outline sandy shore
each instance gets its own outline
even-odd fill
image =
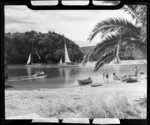
[[[136,104],[139,99],[142,98],[147,95],[147,79],[144,79],[139,82],[135,83],[126,83],[118,81],[113,81],[107,84],[105,84],[101,86],[96,87],[92,87],[89,85],[81,86],[77,86],[68,88],[52,89],[47,89],[25,90],[5,90],[5,104],[6,118],[32,113],[35,113],[43,117],[56,117],[60,118],[69,117],[91,117],[89,116],[84,114],[89,114],[86,112],[91,106],[96,107],[100,101],[99,102],[96,100],[102,100],[111,105],[113,102],[112,98],[116,100],[117,101],[120,96],[123,100],[125,96],[129,100],[134,104]],[[146,114],[143,115],[146,116]]]

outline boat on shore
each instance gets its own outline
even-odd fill
[[[121,80],[122,82],[131,83],[138,82],[138,78],[136,76],[132,75],[126,75],[122,77]]]
[[[128,78],[127,80],[126,78],[126,83],[133,83],[138,82],[138,79],[136,78]]]
[[[86,85],[92,83],[92,79],[89,77],[88,79],[80,80],[78,80],[79,85]]]
[[[95,87],[102,86],[104,84],[102,83],[93,83],[92,82],[91,87]]]

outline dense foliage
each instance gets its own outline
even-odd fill
[[[68,39],[63,35],[58,34],[54,32],[43,33],[33,31],[22,33],[6,33],[5,36],[5,57],[7,61],[7,64],[26,64],[28,58],[30,53],[33,52],[33,63],[58,63],[62,57],[64,60],[64,44],[65,42],[67,46],[70,59],[73,62],[80,62],[82,59],[82,54],[80,50],[78,45],[77,45],[72,41]],[[39,59],[37,55],[41,56],[40,57]],[[38,51],[38,55],[37,53]]]

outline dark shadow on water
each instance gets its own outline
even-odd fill
[[[5,85],[5,89],[13,88],[13,86],[9,85]]]

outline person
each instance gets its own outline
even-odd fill
[[[105,72],[103,72],[103,80],[105,80]]]
[[[91,77],[88,77],[88,80],[91,80]]]
[[[109,82],[109,75],[107,71],[106,75],[107,83]]]
[[[114,74],[113,72],[113,80],[115,80],[116,76],[115,72]]]
[[[138,72],[137,65],[135,68],[135,77],[137,77]]]

